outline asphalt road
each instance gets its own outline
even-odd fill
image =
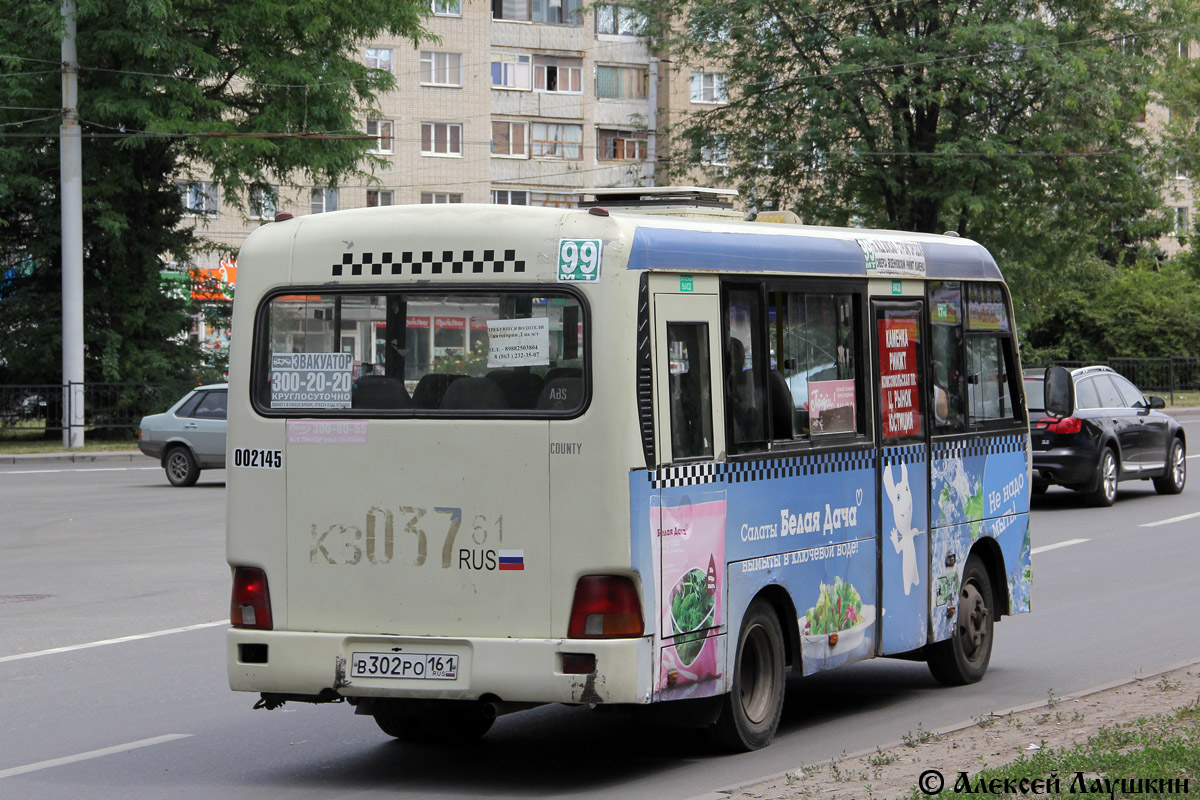
[[[454,750],[395,743],[345,706],[288,705],[274,712],[250,710],[255,697],[227,691],[223,640],[228,604],[228,570],[224,563],[224,472],[205,472],[196,488],[176,490],[149,460],[122,464],[0,466],[0,797],[76,798],[216,797],[622,797],[690,798],[785,770],[898,741],[919,729],[935,730],[988,713],[1158,672],[1200,658],[1200,606],[1193,577],[1200,554],[1200,482],[1193,482],[1180,497],[1159,497],[1148,483],[1125,484],[1113,509],[1085,509],[1071,493],[1056,488],[1034,502],[1034,613],[1002,621],[989,673],[981,684],[954,689],[939,687],[922,664],[880,660],[792,682],[777,742],[762,752],[720,757],[699,750],[686,734],[583,708],[548,707],[501,718],[482,744]],[[1200,423],[1187,424],[1193,442],[1200,442]]]

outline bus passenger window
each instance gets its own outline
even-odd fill
[[[680,323],[668,322],[667,327],[667,338],[669,365],[670,421],[673,460],[709,457],[713,454],[711,387],[708,348],[708,326],[703,323]]]
[[[999,285],[983,283],[967,283],[967,388],[969,417],[972,425],[991,421],[1020,419],[1021,413],[1014,400],[1012,384],[1015,379],[1015,360],[1013,356],[1011,330],[1003,290]]]
[[[766,402],[756,358],[763,349],[760,335],[756,335],[757,319],[761,316],[760,295],[757,289],[750,290],[734,289],[727,294],[725,311],[727,336],[724,347],[725,368],[724,375],[725,406],[729,422],[730,452],[744,452],[765,447]]]
[[[965,374],[963,340],[962,283],[957,281],[931,283],[929,290],[929,315],[931,326],[930,390],[933,396],[928,400],[935,428],[942,432],[962,431],[966,429],[964,390],[966,385],[963,379]]]

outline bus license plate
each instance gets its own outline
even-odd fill
[[[354,652],[351,657],[351,678],[387,678],[441,680],[456,680],[458,674],[459,656],[447,654],[359,652]]]

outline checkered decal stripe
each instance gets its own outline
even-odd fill
[[[907,446],[882,448],[882,457],[885,464],[920,464],[925,462],[925,449],[923,445],[911,445]]]
[[[701,485],[720,482],[734,484],[792,477],[853,471],[871,468],[875,451],[871,450],[828,453],[779,459],[761,459],[739,462],[680,466],[647,473],[653,488],[669,488],[682,486]]]
[[[935,443],[931,449],[931,458],[938,459],[957,458],[1018,452],[1023,453],[1027,448],[1028,435],[1022,433],[999,435],[983,439],[959,440]]]
[[[333,277],[371,275],[409,275],[413,276],[442,275],[524,273],[527,262],[516,259],[516,251],[511,249],[501,251],[489,249],[485,250],[464,250],[380,252],[377,259],[375,252],[365,252],[358,255],[352,252],[343,253],[341,263],[332,264]]]

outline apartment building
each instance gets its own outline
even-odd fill
[[[637,34],[640,22],[631,8],[611,7],[584,10],[582,0],[433,0],[427,26],[439,41],[414,47],[409,40],[384,38],[362,43],[361,57],[368,66],[391,71],[397,80],[395,90],[379,97],[377,108],[360,120],[363,134],[378,138],[373,150],[385,161],[372,180],[330,187],[280,188],[276,204],[250,197],[250,215],[222,203],[219,188],[204,181],[179,186],[201,236],[236,249],[251,230],[284,211],[297,215],[351,208],[417,203],[502,203],[573,207],[584,188],[655,185],[655,130],[668,112],[680,113],[680,91],[670,84],[682,82],[682,96],[687,98],[690,76],[674,79]],[[217,269],[220,256],[214,255],[202,267]]]

